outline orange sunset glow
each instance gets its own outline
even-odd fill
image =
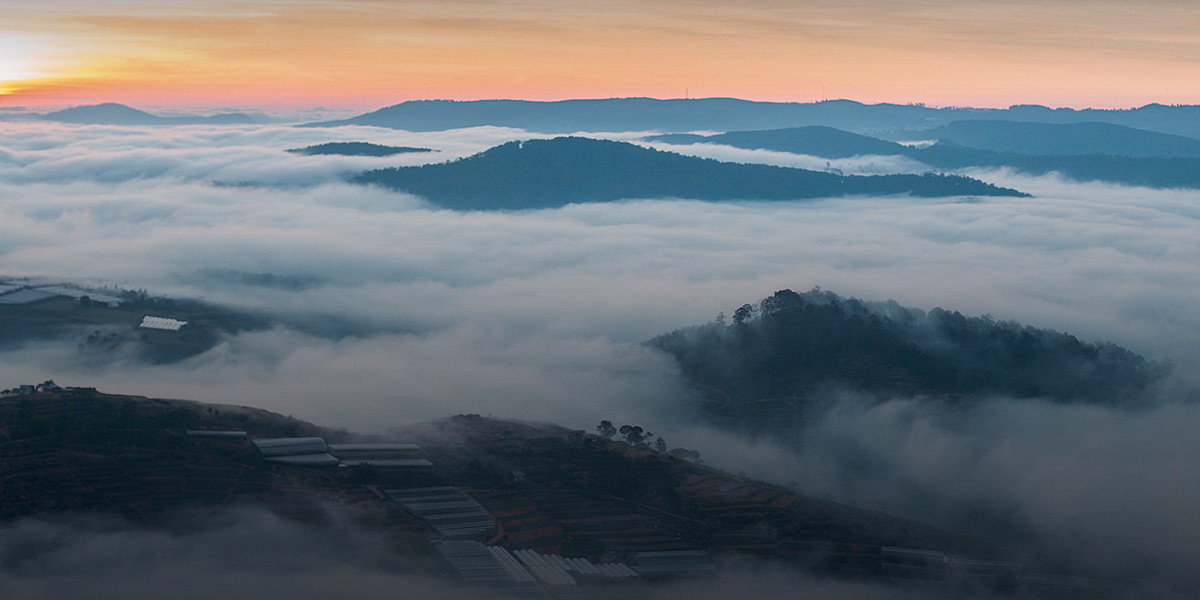
[[[58,105],[113,101],[145,105],[230,105],[372,107],[414,98],[518,98],[726,96],[791,102],[850,97],[859,101],[995,106],[1026,102],[1081,107],[1200,102],[1200,11],[1188,2],[1158,2],[1139,8],[1113,0],[1087,3],[979,2],[924,1],[908,3],[756,0],[734,3],[693,0],[586,2],[527,0],[511,2],[257,1],[192,4],[121,2],[20,2],[10,3],[0,30],[0,103],[7,105]]]

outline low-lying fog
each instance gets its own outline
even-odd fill
[[[1082,566],[1197,585],[1188,563],[1200,552],[1199,407],[1186,401],[1200,363],[1200,192],[1080,184],[995,171],[970,174],[1033,194],[1033,198],[857,198],[775,203],[708,203],[680,200],[640,200],[520,213],[458,213],[437,209],[418,198],[340,183],[346,171],[454,159],[527,134],[495,127],[421,134],[370,128],[303,129],[281,126],[132,128],[0,122],[0,275],[40,275],[87,283],[111,284],[259,310],[339,317],[372,325],[379,335],[319,338],[284,329],[233,336],[206,354],[173,365],[150,366],[120,359],[103,368],[79,362],[74,344],[38,343],[0,356],[0,388],[47,379],[113,392],[251,405],[361,432],[468,411],[591,429],[601,418],[644,425],[676,444],[699,448],[708,463],[797,486],[801,491],[951,526],[985,529],[1004,521],[1011,538],[1041,540],[1047,553]],[[704,429],[685,418],[689,395],[670,359],[637,344],[667,330],[705,322],[784,288],[805,290],[816,286],[859,298],[994,316],[1120,344],[1149,358],[1173,360],[1177,377],[1155,393],[1155,407],[1134,413],[1003,399],[952,419],[904,398],[876,406],[848,397],[805,435],[814,442],[797,452]],[[434,148],[440,152],[379,158],[293,155],[282,150],[321,142],[354,140]],[[822,168],[823,159],[715,148],[673,147],[707,156]],[[831,165],[854,172],[913,168],[889,158],[871,157]],[[236,275],[268,273],[305,283],[272,287],[251,284]]]
[[[262,509],[238,508],[215,511],[186,511],[174,516],[177,525],[150,531],[117,519],[93,515],[27,519],[0,528],[0,586],[6,597],[24,600],[119,600],[168,597],[180,600],[326,600],[330,598],[353,600],[433,600],[513,598],[502,590],[469,588],[421,573],[431,571],[432,557],[397,556],[387,552],[388,542],[379,532],[363,531],[349,520],[332,513],[328,523],[317,526],[288,521]],[[654,600],[683,598],[720,600],[746,594],[765,600],[802,598],[872,600],[916,600],[927,596],[914,590],[899,591],[877,584],[815,580],[777,567],[740,560],[721,564],[719,575],[699,581],[647,586],[617,586],[607,591],[593,590],[585,597]]]

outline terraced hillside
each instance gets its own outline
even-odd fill
[[[725,473],[665,454],[553,425],[512,422],[467,415],[391,430],[387,447],[418,448],[434,466],[433,471],[389,468],[405,461],[344,461],[332,467],[300,466],[257,451],[255,440],[283,438],[336,442],[376,442],[380,441],[245,407],[102,394],[84,387],[29,393],[9,391],[0,400],[0,522],[35,516],[87,513],[117,514],[140,526],[156,527],[185,507],[262,506],[288,518],[309,523],[350,523],[383,534],[398,566],[422,573],[454,573],[454,564],[435,566],[439,540],[470,541],[513,551],[528,550],[600,564],[620,563],[668,577],[734,556],[750,555],[836,576],[889,580],[889,556],[897,551],[1003,565],[1009,572],[1020,567],[1012,554],[992,544],[889,515],[803,496],[781,487]],[[420,501],[412,491],[435,489],[457,501],[440,504]],[[466,534],[451,526],[464,504],[473,507],[462,517],[480,525]],[[925,569],[920,576],[940,584],[953,580],[953,571]]]

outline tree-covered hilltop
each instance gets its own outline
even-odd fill
[[[1200,139],[1099,122],[1060,124],[1012,121],[979,120],[964,120],[916,133],[918,139],[933,140],[981,150],[1039,156],[1101,155],[1130,157],[1187,158],[1200,158]]]
[[[748,149],[760,149],[810,155],[833,159],[865,155],[900,155],[906,153],[907,147],[897,143],[824,126],[805,126],[770,130],[736,131],[711,135],[685,134],[666,134],[647,137],[647,141],[683,145],[699,143],[719,144]]]
[[[798,417],[820,392],[831,389],[849,389],[883,397],[929,395],[961,400],[973,396],[996,395],[1049,398],[1055,401],[1132,406],[1151,383],[1165,375],[1168,368],[1110,343],[1085,343],[1071,335],[983,317],[971,317],[938,308],[931,311],[904,308],[894,302],[870,304],[816,289],[803,294],[783,289],[756,305],[742,305],[727,323],[723,317],[714,322],[661,335],[646,343],[674,355],[687,378],[706,392],[709,409],[747,425],[757,417]]]
[[[1200,188],[1200,158],[1184,157],[1139,157],[1098,154],[1059,156],[1044,156],[982,150],[940,142],[929,147],[911,150],[905,154],[931,167],[950,170],[973,167],[1007,167],[1019,172],[1037,176],[1056,173],[1068,179],[1084,182],[1097,181],[1156,188]]]
[[[365,142],[329,142],[320,144],[286,150],[291,153],[307,155],[337,155],[382,157],[405,153],[420,153],[433,152],[430,148],[399,146],[388,146]]]
[[[940,144],[995,153],[999,156],[1010,155],[1045,157],[1096,155],[1141,158],[1200,158],[1200,139],[1103,123],[1080,123],[1058,124],[1013,121],[964,120],[952,122],[940,127],[896,134],[906,139],[935,140]],[[673,134],[649,136],[645,140],[677,144],[706,143],[811,155],[832,159],[864,155],[905,155],[921,159],[920,148],[824,126],[805,126],[767,130],[735,131],[711,135]]]
[[[859,195],[909,194],[919,196],[989,195],[1018,196],[1022,193],[965,177],[929,174],[919,175],[851,176],[793,168],[721,162],[640,147],[629,143],[573,137],[511,142],[460,160],[445,163],[369,171],[353,177],[354,182],[379,185],[419,195],[445,207],[462,210],[519,209],[556,207],[572,203],[613,201],[622,199],[681,198],[700,200],[782,200]]]
[[[950,172],[971,167],[1004,167],[1032,175],[1055,173],[1077,181],[1099,181],[1160,188],[1200,188],[1200,140],[1179,136],[1100,123],[1047,124],[1006,121],[960,121],[939,128],[910,132],[906,136],[937,142],[927,146],[909,146],[825,127],[799,127],[771,130],[737,131],[713,135],[673,134],[648,137],[647,140],[676,144],[720,144],[746,149],[795,153],[835,159],[866,155],[886,155],[905,156],[933,168]]]

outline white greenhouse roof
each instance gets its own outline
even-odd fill
[[[523,549],[513,551],[512,554],[516,557],[528,568],[536,573],[535,569],[543,567],[556,566],[568,573],[577,573],[581,575],[599,578],[619,579],[628,578],[636,578],[639,574],[622,563],[595,564],[583,558],[567,558],[562,556],[541,554],[533,550]]]
[[[273,438],[253,440],[252,442],[258,451],[265,457],[294,456],[313,454],[324,454],[328,451],[325,441],[319,437],[298,437],[294,438]]]
[[[486,596],[520,599],[550,599],[549,595],[537,584],[532,576],[501,548],[489,548],[477,542],[465,541],[434,541],[434,548],[458,574],[463,581],[469,584],[486,586]]]
[[[187,324],[187,321],[183,321],[162,317],[146,315],[139,326],[142,328],[172,331],[177,331]]]
[[[312,454],[281,456],[265,457],[264,460],[277,463],[299,466],[335,466],[339,464],[338,459],[330,454],[325,453],[323,454]]]
[[[449,538],[474,537],[485,533],[494,527],[494,523],[489,513],[477,502],[460,489],[446,486],[434,487],[384,490],[388,497],[428,523],[442,535]]]

